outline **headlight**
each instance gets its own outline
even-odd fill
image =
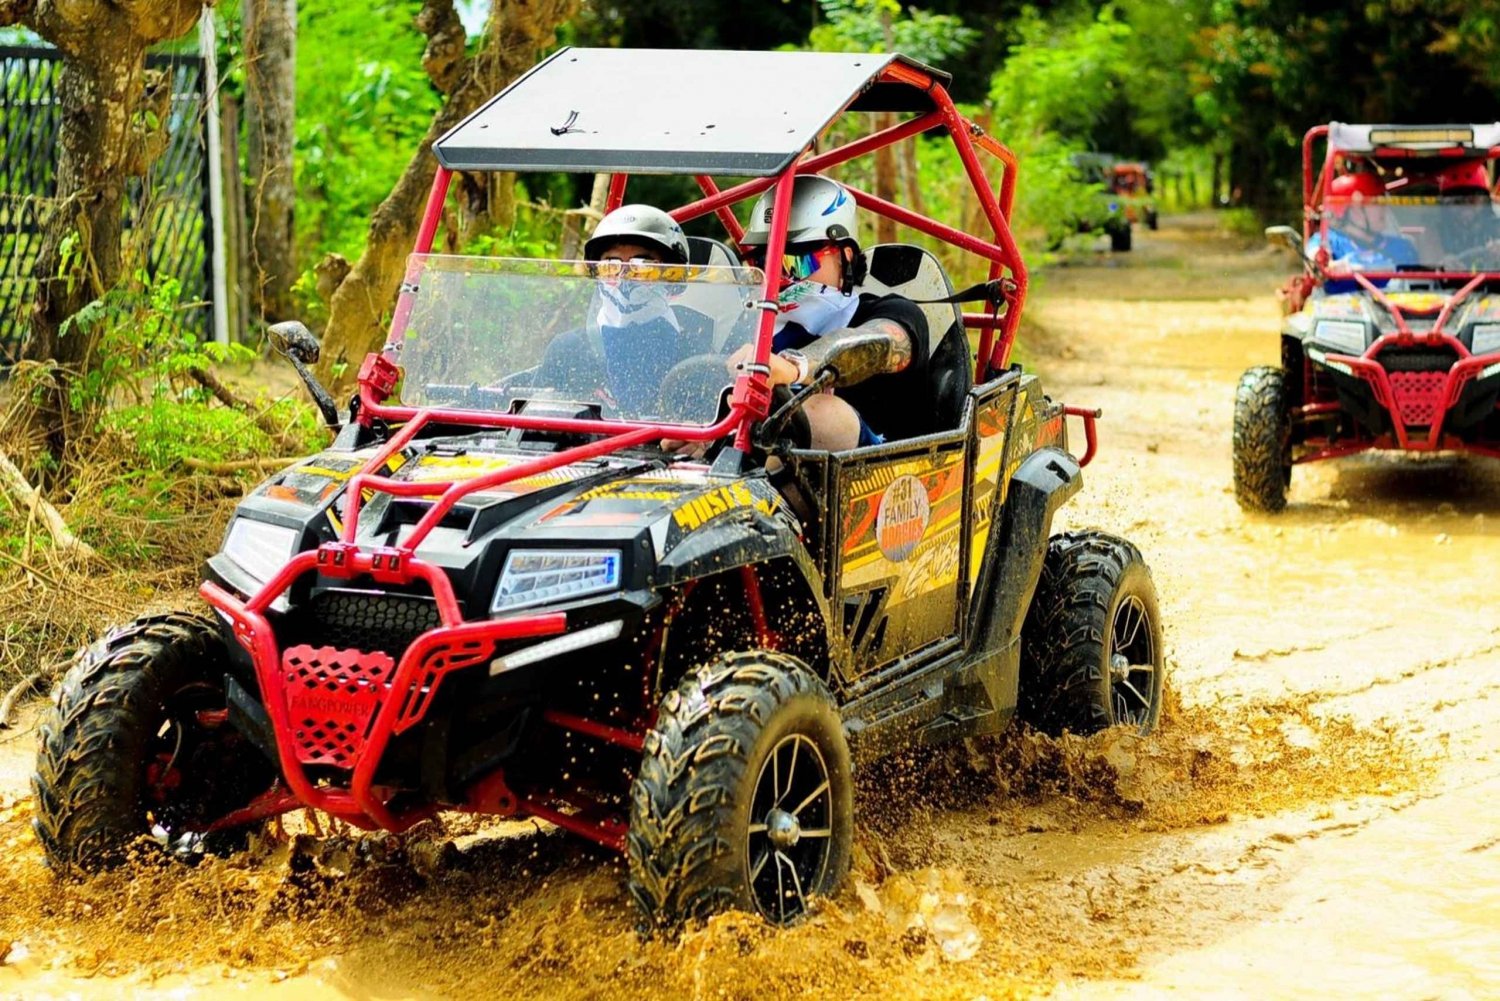
[[[1500,350],[1500,323],[1476,324],[1472,329],[1471,352],[1476,355],[1488,354]]]
[[[616,550],[592,551],[564,550],[515,550],[508,554],[491,606],[492,613],[613,590],[619,586],[621,553]]]
[[[1314,327],[1313,340],[1328,347],[1338,349],[1346,353],[1358,356],[1363,354],[1367,346],[1367,326],[1363,322],[1331,320],[1319,320]]]
[[[291,558],[300,536],[298,529],[240,517],[233,520],[222,551],[255,580],[263,584],[269,581]]]

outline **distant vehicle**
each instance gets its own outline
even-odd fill
[[[1500,457],[1500,215],[1492,164],[1500,154],[1500,123],[1447,125],[1333,124],[1311,128],[1303,142],[1304,225],[1301,233],[1286,225],[1268,228],[1268,239],[1297,251],[1303,270],[1282,289],[1287,315],[1281,334],[1281,364],[1248,369],[1237,389],[1233,434],[1234,483],[1238,502],[1247,509],[1276,512],[1285,506],[1293,466],[1375,449],[1420,452],[1447,450]],[[1322,159],[1314,157],[1318,141],[1327,143]]]
[[[1153,727],[1162,704],[1163,644],[1154,586],[1142,556],[1128,541],[1093,531],[1051,534],[1054,511],[1077,492],[1095,444],[1094,413],[1065,407],[1008,359],[1027,292],[1027,272],[1008,225],[1017,178],[1015,156],[954,109],[946,75],[899,55],[718,52],[562,48],[436,142],[437,174],[384,349],[363,360],[358,394],[342,414],[306,371],[319,345],[300,323],[272,328],[338,432],[332,447],[271,477],[240,505],[200,590],[213,613],[151,615],[108,633],[69,669],[43,721],[35,782],[38,840],[57,867],[102,868],[146,835],[178,854],[235,846],[264,818],[311,806],[362,828],[401,831],[444,810],[541,819],[627,856],[629,890],[651,925],[738,907],[787,923],[844,880],[854,847],[853,767],[883,755],[1001,730],[1016,716],[1050,732]],[[869,246],[861,291],[901,294],[922,304],[930,330],[927,391],[890,404],[931,411],[932,432],[838,453],[807,448],[800,408],[838,379],[830,366],[774,393],[767,379],[794,180],[940,128],[951,139],[986,219],[973,235],[853,188],[855,203],[986,261],[989,279],[957,295],[936,256],[915,243]],[[519,170],[610,172],[609,209],[620,207],[632,172],[694,176],[704,195],[672,213],[678,223],[715,217],[733,242],[745,234],[731,206],[773,190],[762,273],[717,239],[690,237],[689,264],[503,260],[432,253],[453,173]],[[546,372],[547,347],[564,341],[579,356],[600,333],[603,301],[657,304],[678,334],[649,356],[656,373],[628,395]],[[814,154],[812,147],[841,113],[868,111],[910,114],[884,132]],[[1079,459],[1067,450],[1066,415],[1082,417],[1088,447]],[[985,181],[981,151],[1005,166],[998,193]],[[706,444],[702,460],[663,447],[663,438]],[[729,355],[753,344],[755,362],[730,370]],[[714,174],[750,179],[721,191]]]
[[[1156,228],[1156,210],[1150,195],[1153,186],[1149,172],[1142,163],[1119,163],[1113,155],[1101,153],[1079,153],[1071,158],[1075,180],[1094,192],[1087,200],[1071,207],[1070,213],[1053,233],[1052,242],[1057,247],[1069,233],[1105,232],[1109,237],[1112,252],[1129,252],[1133,242],[1133,222],[1145,221],[1151,230]]]
[[[1158,229],[1158,214],[1154,196],[1154,179],[1147,165],[1141,162],[1120,162],[1112,165],[1108,182],[1110,191],[1120,197],[1127,221],[1131,223],[1144,222],[1148,229],[1154,231]]]

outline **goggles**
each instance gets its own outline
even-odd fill
[[[827,244],[811,250],[787,253],[782,256],[780,268],[782,277],[791,281],[802,281],[818,270],[826,259],[840,255],[840,248],[833,244]],[[762,268],[764,260],[764,248],[746,247],[740,252],[746,266]]]
[[[682,282],[688,279],[690,270],[687,265],[655,261],[641,256],[630,260],[608,259],[589,263],[588,267],[592,277],[613,280],[659,281]]]

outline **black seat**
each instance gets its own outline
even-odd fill
[[[949,303],[924,303],[919,305],[926,315],[929,329],[929,375],[937,430],[956,430],[963,418],[967,396],[973,385],[973,366],[960,306]],[[938,259],[923,247],[907,244],[880,244],[867,249],[868,275],[857,291],[880,295],[895,293],[914,300],[943,299],[954,292],[951,283]]]
[[[714,266],[737,267],[742,264],[738,256],[730,247],[718,240],[699,236],[686,236],[689,252],[689,264],[696,266]]]

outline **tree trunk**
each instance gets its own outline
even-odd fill
[[[256,307],[263,321],[274,322],[291,317],[290,288],[296,276],[293,221],[295,193],[294,188],[296,0],[246,0],[244,7],[244,42],[247,67],[246,84],[247,163]]]
[[[29,423],[44,431],[53,459],[63,459],[72,419],[69,386],[94,364],[99,330],[77,323],[64,335],[61,328],[80,308],[113,288],[123,271],[121,240],[123,202],[128,178],[143,176],[164,145],[171,80],[167,75],[144,70],[145,49],[158,42],[181,36],[191,29],[201,10],[200,0],[140,0],[134,3],[58,3],[39,0],[0,0],[0,27],[24,23],[58,48],[64,57],[56,96],[61,110],[55,196],[47,213],[42,247],[33,268],[37,283],[22,358],[57,367],[60,376],[40,386]]]
[[[417,24],[429,37],[422,67],[447,98],[393,190],[373,214],[364,252],[334,293],[318,373],[340,391],[351,385],[363,356],[380,348],[404,271],[406,255],[411,251],[437,165],[430,148],[433,142],[532,65],[539,52],[553,44],[555,29],[576,11],[580,0],[517,0],[493,4],[480,51],[465,60],[462,30],[451,0],[426,0]],[[469,211],[478,218],[508,205],[509,181],[501,178],[497,184],[464,184],[463,191],[470,196]],[[499,196],[485,212],[473,204],[491,192]]]

